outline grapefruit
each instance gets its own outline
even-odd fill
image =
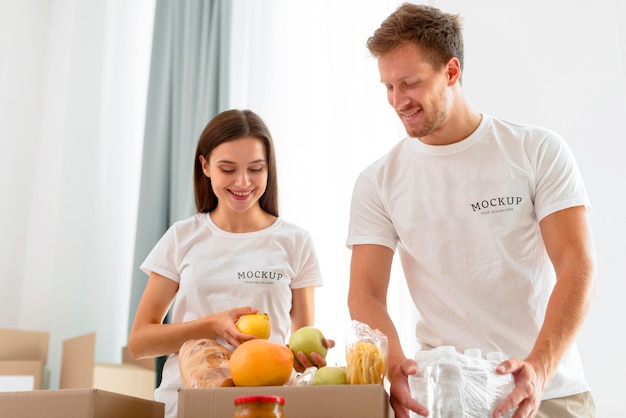
[[[293,370],[294,358],[292,351],[286,346],[269,340],[259,339],[256,339],[247,341],[236,347],[231,356],[229,362],[229,366],[232,378],[235,386],[283,386],[289,379]]]

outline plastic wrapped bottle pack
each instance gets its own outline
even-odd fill
[[[425,406],[430,412],[429,418],[481,418],[490,417],[493,409],[513,388],[513,379],[510,374],[500,375],[495,373],[495,368],[503,359],[502,353],[491,353],[484,359],[479,350],[475,349],[466,350],[465,354],[458,353],[453,346],[442,346],[431,350],[423,350],[416,353],[415,359],[418,364],[418,374],[409,377],[409,381],[412,397]],[[415,413],[411,413],[412,418],[423,417]],[[512,416],[513,410],[504,416],[508,418]]]

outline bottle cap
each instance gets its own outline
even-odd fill
[[[469,348],[464,351],[464,354],[469,357],[478,358],[482,358],[482,353],[480,349],[476,348]]]
[[[278,403],[282,405],[285,403],[284,398],[279,396],[255,395],[239,397],[234,400],[234,404],[237,405],[242,403],[255,402],[269,402]]]
[[[504,360],[504,354],[501,352],[491,352],[486,355],[486,359],[492,361],[496,361],[500,362]]]

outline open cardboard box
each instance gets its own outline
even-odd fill
[[[109,363],[95,363],[95,332],[66,340],[63,343],[60,389],[95,388],[150,400],[154,400],[154,391],[156,383],[156,375],[154,369],[154,362],[135,362],[129,355],[124,356],[125,351],[123,348],[123,358],[128,362],[132,361],[132,364],[126,363],[117,364]]]
[[[12,329],[0,329],[0,384],[0,391],[18,391],[39,389],[47,387],[48,374],[46,367],[49,343],[49,332]]]
[[[106,418],[112,417],[119,418],[164,418],[164,404],[162,403],[96,389],[65,389],[63,390],[39,390],[22,392],[0,393],[0,417],[15,418]]]
[[[271,395],[280,396],[285,399],[284,410],[286,417],[309,418],[389,418],[393,417],[389,403],[389,396],[382,385],[372,384],[371,385],[285,386],[237,387],[227,387],[200,389],[183,389],[179,390],[178,418],[216,418],[233,417],[235,409],[234,402],[236,397],[251,395]]]

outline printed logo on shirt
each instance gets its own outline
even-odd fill
[[[509,196],[505,197],[499,197],[481,200],[471,204],[472,212],[480,211],[481,214],[492,214],[513,211],[515,206],[519,206],[523,199],[519,196]]]
[[[278,281],[282,278],[283,274],[275,272],[267,271],[247,271],[243,272],[237,272],[237,280],[242,280],[246,283],[253,284],[272,284],[276,281]]]

